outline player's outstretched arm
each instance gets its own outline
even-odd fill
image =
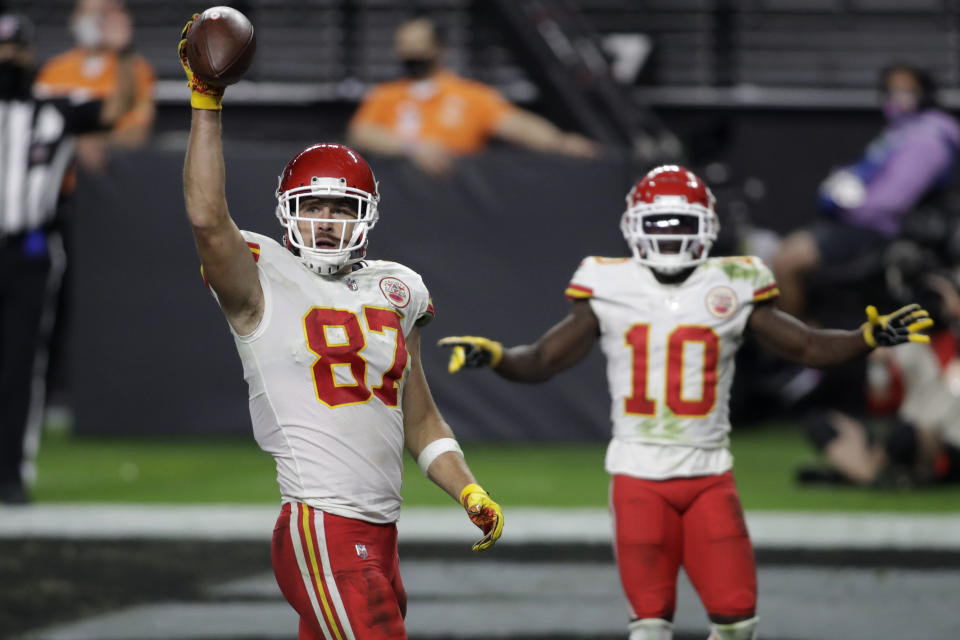
[[[934,324],[927,312],[916,304],[908,305],[890,314],[881,316],[873,306],[867,307],[867,321],[857,330],[813,329],[770,303],[757,306],[751,315],[749,326],[763,347],[780,356],[807,366],[820,367],[838,364],[862,355],[878,346],[893,346],[907,342],[929,342],[929,337],[920,332]]]
[[[517,108],[514,108],[499,121],[494,132],[497,137],[512,143],[537,151],[584,158],[593,158],[599,154],[599,145],[579,134],[564,132],[548,120],[532,112]]]
[[[405,442],[408,449],[426,476],[463,505],[471,521],[483,531],[483,537],[473,545],[473,551],[484,551],[493,545],[500,537],[504,520],[501,508],[476,481],[450,428],[443,419],[435,405],[423,372],[420,356],[420,337],[418,328],[414,328],[410,335],[406,337],[406,346],[410,359],[410,369],[404,388],[403,397]]]
[[[242,335],[250,333],[258,325],[263,312],[263,296],[255,262],[239,230],[229,214],[225,194],[225,171],[221,135],[220,107],[223,90],[209,87],[193,76],[184,51],[185,39],[192,23],[192,19],[183,30],[178,51],[191,89],[192,120],[190,137],[183,172],[185,204],[204,272],[204,276],[216,293],[226,317],[235,330]]]
[[[454,336],[441,339],[438,344],[452,349],[448,370],[453,373],[463,368],[492,367],[501,377],[522,382],[537,382],[546,380],[581,361],[589,352],[599,333],[599,323],[587,301],[575,301],[565,318],[551,328],[535,343],[505,348],[499,342],[475,336]]]

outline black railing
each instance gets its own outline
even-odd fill
[[[943,87],[960,87],[960,0],[572,0],[586,23],[602,37],[626,34],[644,34],[653,45],[645,69],[635,81],[637,88],[652,89],[655,102],[731,103],[731,95],[763,103],[768,92],[775,92],[774,102],[794,101],[790,91],[864,91],[874,88],[877,69],[896,59],[926,67]],[[312,100],[356,100],[367,86],[395,76],[399,72],[390,54],[394,26],[417,10],[433,16],[449,35],[448,61],[455,70],[500,88],[511,100],[528,103],[541,95],[532,79],[539,74],[520,63],[519,44],[506,35],[489,0],[247,0],[232,3],[252,14],[261,44],[249,80],[315,86],[319,89],[306,92]],[[126,0],[136,22],[138,50],[153,64],[161,80],[179,81],[181,72],[172,50],[180,24],[199,6],[194,0]],[[74,0],[6,0],[6,8],[30,15],[38,25],[38,59],[43,61],[73,45],[67,24]],[[168,98],[161,83],[160,100]],[[260,94],[249,92],[252,102]]]

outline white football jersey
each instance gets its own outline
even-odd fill
[[[415,326],[429,321],[434,313],[430,297],[419,275],[398,263],[365,260],[362,267],[347,274],[321,277],[305,267],[295,256],[271,238],[245,231],[243,235],[256,259],[265,301],[264,315],[256,331],[244,337],[233,333],[249,389],[249,405],[256,441],[275,458],[279,486],[284,501],[294,499],[334,514],[377,523],[395,522],[399,515],[404,436],[402,410],[403,387],[409,364],[404,338]]]
[[[571,299],[587,299],[601,326],[601,347],[607,359],[607,374],[612,403],[613,440],[607,454],[607,471],[648,478],[662,478],[720,473],[732,467],[732,458],[727,448],[730,427],[728,402],[734,375],[734,358],[754,304],[780,295],[772,274],[758,257],[711,258],[697,267],[685,281],[676,285],[661,284],[649,268],[632,259],[588,257],[581,263],[565,293]]]

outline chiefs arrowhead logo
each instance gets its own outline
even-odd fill
[[[391,304],[397,308],[404,308],[410,303],[410,291],[407,285],[397,278],[393,277],[385,277],[379,283],[380,289],[383,294]]]
[[[713,288],[708,292],[705,300],[708,311],[716,317],[724,319],[734,314],[738,308],[739,304],[736,294],[732,288],[722,285]]]

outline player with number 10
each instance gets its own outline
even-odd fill
[[[460,502],[484,535],[473,550],[486,550],[500,537],[504,519],[500,508],[476,482],[451,431],[435,407],[420,362],[420,328],[433,318],[432,301],[419,275],[398,263],[365,259],[369,235],[378,218],[379,187],[369,166],[359,154],[339,144],[317,144],[303,150],[286,165],[279,179],[277,216],[283,229],[282,244],[264,236],[239,230],[227,210],[220,112],[224,89],[194,76],[185,50],[193,19],[181,34],[180,55],[192,93],[191,134],[184,166],[184,189],[187,212],[206,280],[227,319],[243,364],[255,439],[275,459],[283,503],[273,538],[272,563],[283,594],[300,615],[299,640],[405,638],[406,597],[398,570],[396,521],[399,515],[403,449],[405,444],[426,476]],[[246,20],[219,9],[206,14],[210,20]]]
[[[756,630],[756,576],[754,558],[732,472],[732,457],[728,449],[728,401],[734,374],[734,356],[748,328],[773,353],[808,366],[822,367],[860,356],[875,347],[929,339],[918,332],[932,324],[926,311],[913,304],[883,317],[871,305],[860,331],[814,330],[776,308],[778,289],[770,270],[756,257],[707,258],[719,228],[712,193],[694,173],[672,164],[649,171],[630,191],[620,226],[633,258],[585,258],[565,291],[572,304],[568,315],[533,344],[504,348],[499,342],[475,336],[445,337],[440,344],[453,348],[449,370],[488,366],[501,376],[516,381],[542,381],[582,360],[598,339],[606,357],[613,433],[604,464],[612,477],[611,497],[618,568],[632,612],[629,640],[667,640],[671,639],[678,569],[682,563],[711,618],[711,640],[753,640]]]

